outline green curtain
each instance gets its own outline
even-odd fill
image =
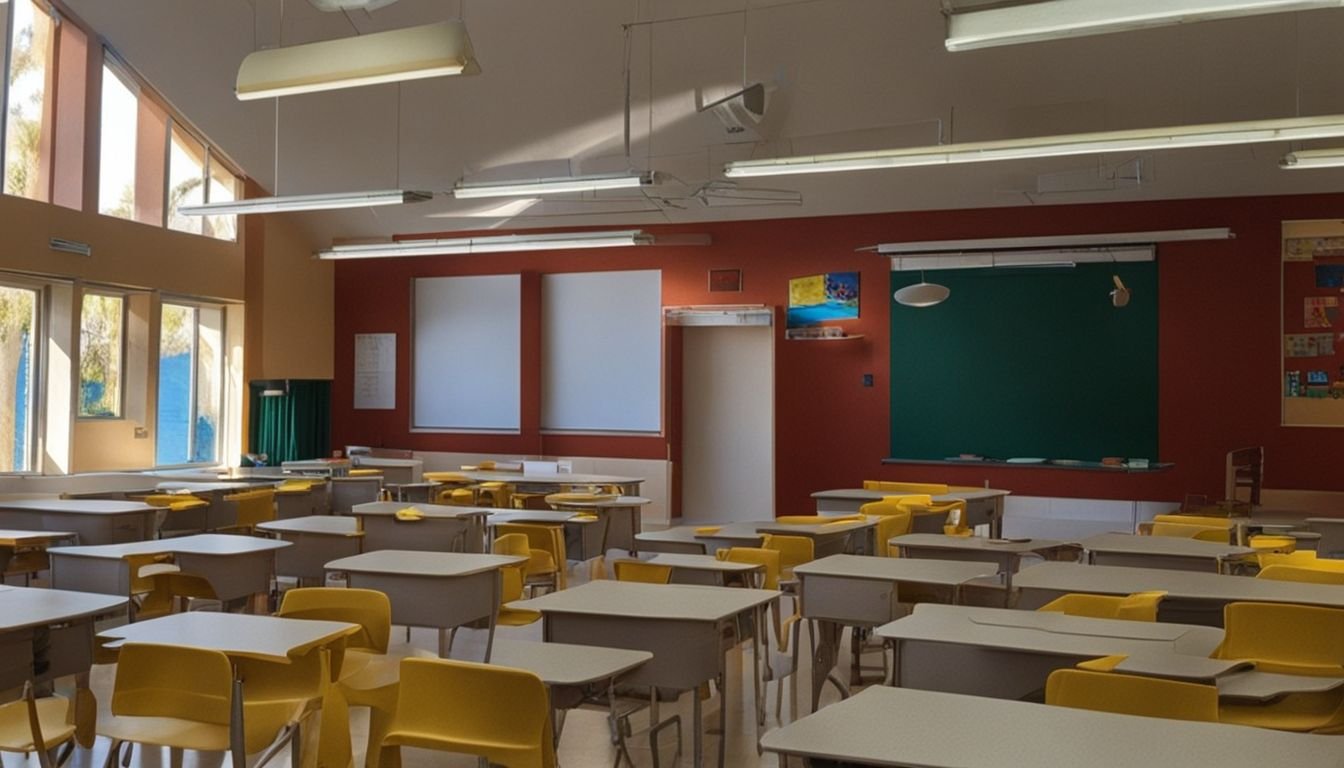
[[[314,459],[328,456],[330,449],[330,380],[289,380],[286,387],[287,393],[282,396],[262,396],[262,392],[267,386],[267,382],[252,382],[250,388],[250,413],[249,452],[267,454],[269,466],[279,465],[282,461]]]

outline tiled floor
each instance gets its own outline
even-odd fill
[[[756,754],[751,701],[751,654],[744,649],[728,652],[730,688],[726,753],[726,766],[779,766],[776,756]],[[613,765],[616,753],[610,739],[605,710],[577,710],[567,714],[558,753],[560,764],[568,768],[594,768]],[[408,749],[404,751],[405,768],[451,766],[476,767],[476,759]],[[394,627],[392,653],[408,654],[414,650],[434,651],[438,635],[430,630],[412,630],[408,645],[404,628]],[[455,658],[479,659],[484,651],[484,631],[460,630],[452,652]],[[660,765],[690,766],[691,733],[688,726],[683,733],[683,754],[677,760],[670,730],[665,733]],[[352,709],[351,733],[356,765],[362,765],[367,726],[367,710]],[[102,768],[108,745],[101,738],[92,751],[78,750],[68,764],[77,768]],[[110,667],[95,667],[92,684],[103,714],[107,710],[114,670]],[[130,764],[152,768],[169,763],[167,751],[136,749]],[[541,641],[540,622],[524,627],[500,627],[498,636],[516,640]],[[661,703],[661,717],[679,713],[684,724],[691,720],[691,693],[685,693],[674,703]],[[646,738],[632,741],[630,751],[637,766],[653,766],[653,757]],[[800,713],[806,711],[809,690],[807,658],[804,652],[797,702]],[[224,763],[224,755],[187,755],[185,766],[215,767]],[[705,766],[714,766],[720,736],[709,732],[704,738]],[[777,684],[771,681],[766,688],[767,702],[766,729],[779,726],[773,710]],[[719,699],[717,695],[704,702],[704,720],[707,729],[717,724]],[[782,714],[786,723],[790,718],[791,677],[787,683]],[[285,766],[290,761],[287,750],[274,759],[270,765]],[[16,755],[3,756],[5,768],[23,764]],[[648,721],[642,713],[634,718],[633,727],[640,730]],[[839,697],[830,686],[823,694],[823,704]],[[808,647],[805,633],[802,646]]]

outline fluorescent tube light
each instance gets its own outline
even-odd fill
[[[1340,137],[1344,135],[1344,115],[1322,116],[1064,135],[883,150],[737,161],[727,163],[724,174],[734,178],[926,166],[1036,158],[1217,146]]]
[[[948,51],[962,51],[1075,37],[1128,31],[1209,20],[1344,6],[1344,0],[1046,0],[1032,3],[950,14],[945,46]]]
[[[453,194],[458,198],[511,197],[637,188],[655,183],[655,174],[650,172],[614,175],[593,175],[538,179],[532,180],[474,184],[462,180],[454,187]]]
[[[302,195],[258,198],[183,206],[177,209],[179,214],[190,215],[255,214],[355,208],[416,203],[431,200],[434,193],[423,191],[395,190],[380,191]]]
[[[249,100],[442,76],[478,73],[479,69],[464,24],[458,19],[433,24],[253,52],[243,60],[237,75],[236,93],[239,100]]]
[[[1071,248],[1094,248],[1111,246],[1144,245],[1163,242],[1233,239],[1234,235],[1228,227],[1199,229],[1125,232],[1046,236],[885,243],[858,249],[860,251],[874,251],[882,255],[899,254],[963,253],[981,251],[1038,250],[1059,250]]]
[[[659,244],[653,236],[640,230],[489,236],[470,238],[408,240],[386,243],[360,244],[338,244],[317,253],[317,258],[326,260],[445,255],[616,247],[645,246]],[[708,242],[706,237],[699,242]]]
[[[1280,160],[1280,167],[1284,169],[1310,169],[1344,167],[1344,148],[1328,148],[1330,149],[1301,150],[1288,153]]]

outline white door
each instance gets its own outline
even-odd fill
[[[774,333],[771,327],[716,326],[683,328],[683,429],[681,495],[681,511],[683,523],[766,520],[774,518]]]

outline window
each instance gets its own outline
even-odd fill
[[[46,167],[50,116],[48,85],[53,67],[54,41],[56,26],[50,14],[32,0],[13,0],[12,26],[9,42],[11,54],[8,76],[8,95],[5,113],[4,179],[2,188],[5,193],[46,202],[49,195]]]
[[[38,295],[34,290],[0,285],[0,472],[30,471],[33,455],[35,374]]]
[[[206,150],[203,145],[174,123],[170,132],[168,171],[167,208],[167,225],[170,229],[197,234],[203,234],[203,217],[182,215],[177,212],[180,205],[198,205],[204,202]]]
[[[223,388],[223,311],[217,307],[163,303],[160,342],[156,464],[215,463],[218,454]]]
[[[239,189],[239,179],[212,156],[210,167],[209,202],[230,202],[238,199]],[[237,215],[230,214],[207,216],[206,233],[218,239],[237,240]]]
[[[119,417],[121,413],[122,349],[125,303],[121,296],[88,293],[84,295],[81,309],[80,332],[80,382],[79,417]]]
[[[136,158],[138,111],[138,96],[129,79],[124,77],[112,66],[104,64],[102,84],[99,196],[99,213],[133,220],[135,216]]]

